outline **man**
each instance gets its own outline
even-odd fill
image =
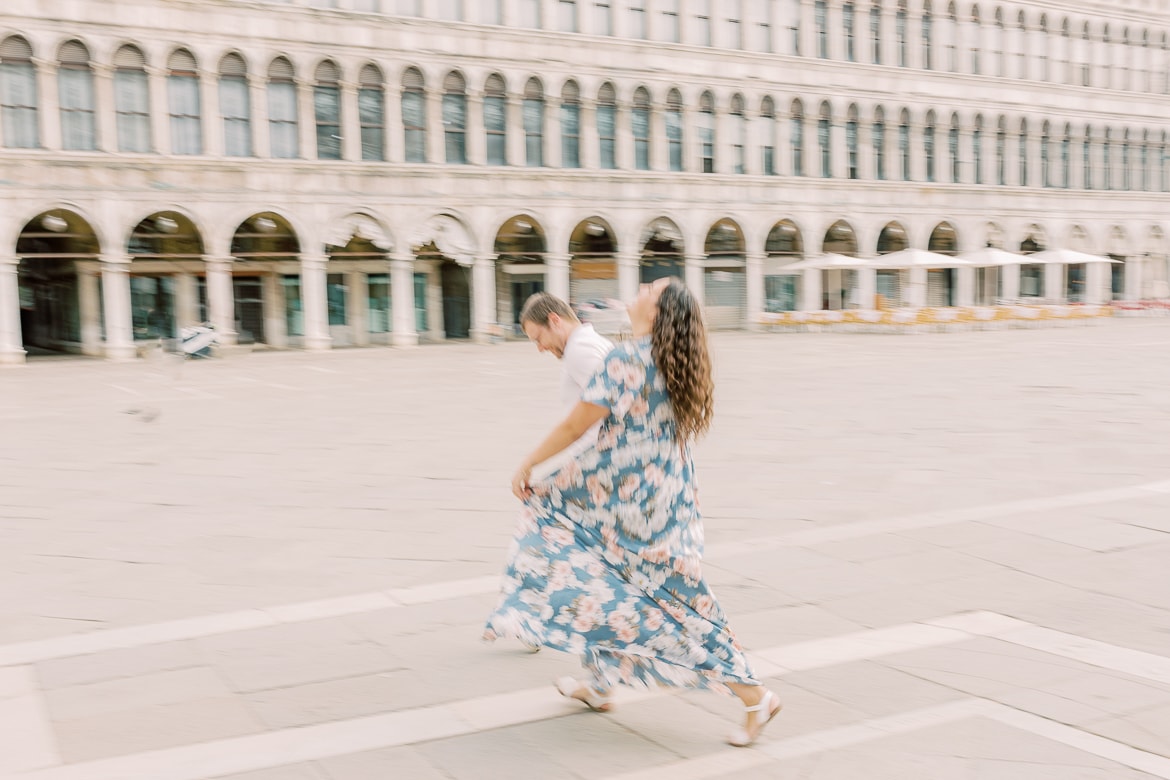
[[[594,330],[592,324],[581,322],[566,302],[548,292],[538,292],[529,297],[521,310],[520,324],[528,338],[537,345],[539,352],[549,352],[562,362],[561,402],[566,413],[579,401],[592,376],[600,369],[614,344]],[[576,442],[545,466],[555,468],[596,441],[601,423],[599,422],[581,436]],[[524,641],[525,648],[534,653],[540,650],[540,645]]]
[[[548,292],[538,292],[529,297],[521,311],[520,324],[525,333],[541,352],[548,352],[562,361],[561,401],[566,413],[577,403],[593,375],[600,369],[605,357],[613,347],[612,341],[595,332],[592,324],[581,322],[566,302]],[[595,441],[601,423],[584,434],[567,452],[574,455]]]

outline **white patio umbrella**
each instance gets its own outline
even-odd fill
[[[783,270],[794,270],[817,269],[827,270],[836,269],[856,269],[870,266],[871,261],[865,259],[851,257],[834,253],[828,253],[821,255],[807,258],[785,266]]]
[[[1017,264],[1028,262],[1026,256],[993,247],[987,247],[958,255],[973,266],[982,267],[994,267]]]
[[[1023,262],[1044,264],[1053,263],[1071,265],[1091,263],[1120,263],[1121,261],[1115,260],[1110,257],[1090,254],[1068,249],[1052,249],[1034,253],[1026,256]]]
[[[956,257],[914,248],[910,248],[878,256],[872,263],[873,267],[885,269],[935,268],[946,268],[972,265],[969,261]]]

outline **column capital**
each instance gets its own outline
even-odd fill
[[[571,255],[567,254],[549,253],[545,253],[544,260],[546,265],[555,266],[567,266],[571,260]]]
[[[132,262],[132,258],[128,256],[101,254],[99,258],[104,268],[108,268],[111,270],[127,270]]]
[[[328,256],[322,253],[301,253],[299,257],[300,262],[303,266],[311,268],[318,266],[323,269],[327,266],[329,260]]]
[[[9,267],[14,270],[18,267],[21,261],[21,258],[17,256],[10,256],[4,255],[0,257],[0,268],[8,269]]]

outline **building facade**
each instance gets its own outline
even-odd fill
[[[49,350],[131,358],[140,340],[174,336],[185,325],[212,322],[222,342],[314,349],[508,335],[525,296],[546,288],[586,310],[634,294],[638,283],[671,273],[682,276],[703,301],[712,327],[749,327],[764,311],[858,306],[858,289],[916,305],[965,304],[1018,295],[1071,300],[1166,298],[1170,220],[1170,11],[1167,0],[984,2],[924,0],[467,0],[59,0],[7,0],[0,22],[0,363]],[[1022,252],[1064,247],[1112,257],[1112,264],[895,272],[785,268],[826,251],[865,258],[909,247],[954,254],[987,246]]]

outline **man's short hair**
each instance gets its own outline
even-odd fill
[[[530,322],[542,326],[547,326],[549,322],[549,316],[556,313],[561,319],[576,322],[578,318],[566,302],[554,295],[544,291],[535,293],[528,298],[523,307],[520,314],[520,326]]]

